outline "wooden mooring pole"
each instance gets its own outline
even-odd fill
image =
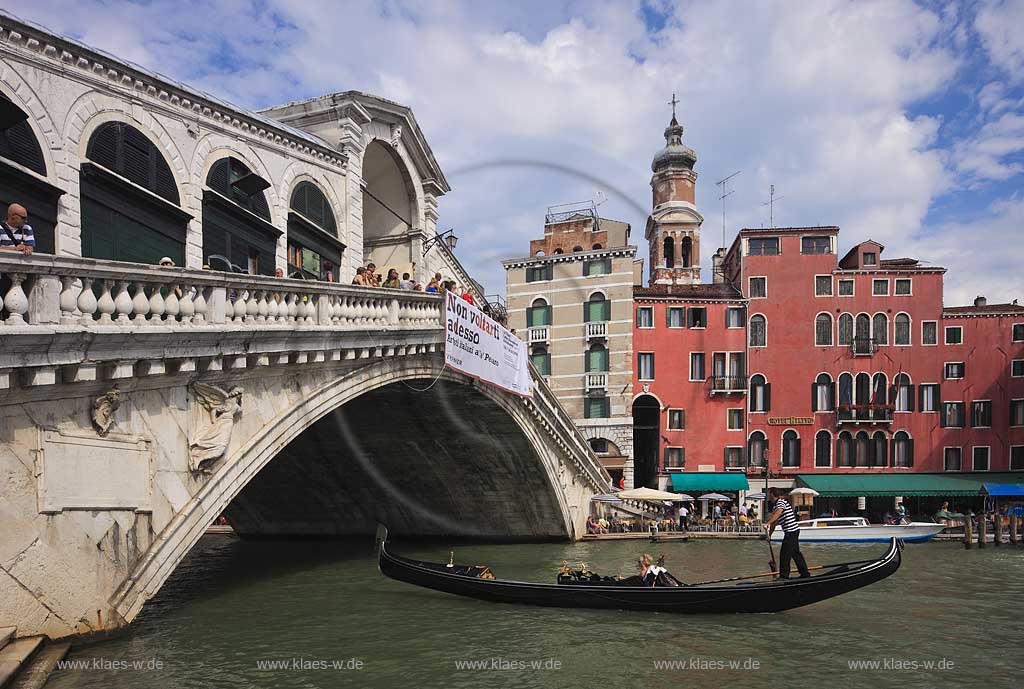
[[[1009,537],[1011,545],[1018,545],[1018,518],[1016,512],[1012,512],[1010,516]]]
[[[994,514],[994,545],[997,547],[1001,546],[1002,534],[1002,514],[997,510]]]
[[[979,548],[986,548],[986,539],[987,523],[986,516],[983,512],[978,514],[978,544]]]
[[[970,549],[972,546],[972,519],[968,515],[964,521],[964,543],[965,549]]]

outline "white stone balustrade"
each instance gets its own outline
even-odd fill
[[[289,279],[45,255],[26,257],[11,252],[0,256],[0,275],[7,277],[11,284],[0,297],[0,326],[64,326],[80,328],[109,327],[118,328],[226,326],[244,328],[299,328],[322,327],[371,330],[389,328],[441,328],[440,297],[432,294]]]

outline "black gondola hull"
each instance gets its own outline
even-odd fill
[[[750,613],[778,612],[813,604],[872,584],[893,574],[900,566],[902,544],[893,538],[886,553],[879,559],[848,570],[802,578],[751,583],[692,585],[679,587],[642,587],[572,584],[548,584],[486,579],[447,573],[444,565],[407,559],[387,552],[386,537],[379,547],[379,570],[389,578],[445,593],[494,602],[568,608],[591,608],[693,614]]]

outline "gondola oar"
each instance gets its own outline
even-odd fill
[[[716,580],[697,582],[693,584],[688,584],[688,586],[695,586],[729,582],[755,578],[778,574],[777,570],[750,575],[740,576]],[[874,560],[863,560],[832,564],[812,566],[807,569],[810,571],[824,569],[830,569],[848,566],[852,566],[874,562]]]

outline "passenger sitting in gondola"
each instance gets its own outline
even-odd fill
[[[640,572],[639,576],[626,578],[623,583],[648,587],[665,586],[681,586],[681,582],[668,572],[664,565],[664,556],[660,556],[657,564],[653,564],[653,557],[645,552],[638,561]]]

